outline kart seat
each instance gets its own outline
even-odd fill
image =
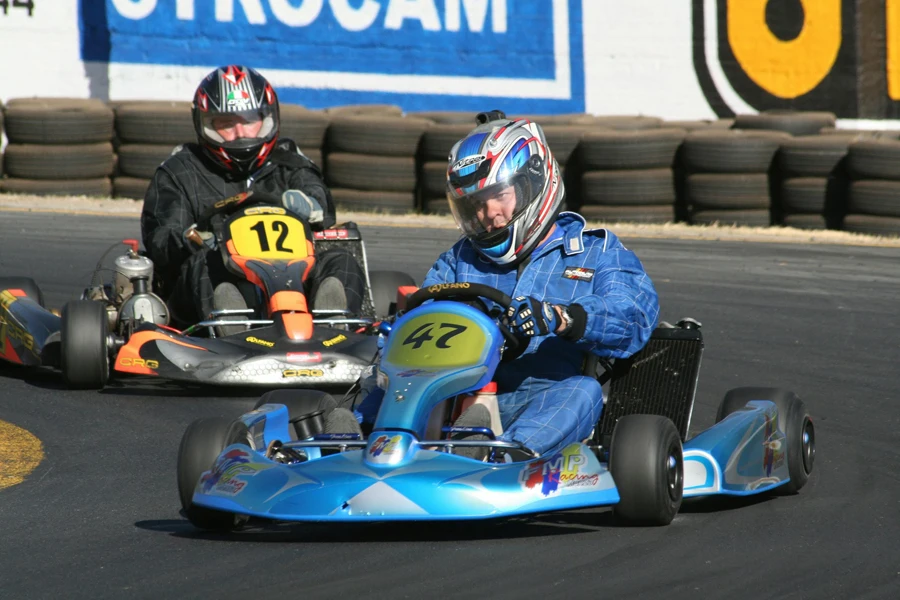
[[[691,319],[684,319],[675,326],[666,324],[655,329],[645,347],[628,359],[617,359],[612,364],[593,356],[586,361],[585,374],[597,377],[601,384],[609,384],[604,410],[595,432],[595,442],[607,448],[617,419],[630,414],[652,414],[664,416],[673,421],[683,441],[687,439],[703,348],[700,324]]]

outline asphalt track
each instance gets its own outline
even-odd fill
[[[0,598],[243,598],[252,595],[333,598],[375,594],[400,598],[589,598],[900,598],[900,410],[896,404],[900,382],[900,310],[900,249],[648,239],[627,239],[658,285],[664,320],[692,316],[702,322],[706,346],[692,429],[711,426],[718,402],[727,389],[745,384],[791,387],[807,402],[817,426],[818,450],[815,474],[798,496],[744,500],[706,501],[687,504],[671,526],[663,528],[621,528],[605,509],[548,514],[529,521],[443,525],[281,526],[223,537],[198,533],[180,516],[175,481],[175,458],[181,434],[191,420],[205,416],[236,416],[255,402],[256,392],[216,393],[135,379],[103,391],[67,392],[55,374],[0,367],[0,420],[28,430],[42,441],[45,458],[22,483],[0,490]],[[0,216],[0,273],[30,276],[40,282],[50,306],[60,306],[85,286],[94,262],[112,241],[139,233],[136,219],[3,212]],[[402,268],[420,279],[434,257],[456,237],[453,231],[364,227],[371,268]]]

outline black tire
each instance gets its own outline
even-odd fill
[[[796,229],[811,230],[823,230],[827,229],[827,222],[825,217],[818,214],[787,214],[784,215],[782,224],[787,227],[791,227]]]
[[[10,144],[85,144],[111,141],[113,137],[113,111],[101,103],[90,103],[82,101],[31,99],[31,102],[11,103],[6,107],[5,122],[6,134]]]
[[[45,307],[43,294],[39,286],[33,279],[25,277],[0,277],[0,290],[15,289],[22,290],[27,297],[38,303],[41,307]]]
[[[191,103],[186,101],[167,102],[163,101],[138,101],[119,104],[115,109],[115,127],[118,137],[123,143],[140,144],[163,144],[173,146],[196,141],[197,135],[194,129],[191,111]]]
[[[332,153],[327,156],[326,180],[330,187],[344,188],[360,190],[391,192],[414,192],[416,185],[416,167],[414,158],[342,153]]]
[[[421,158],[426,161],[440,161],[446,165],[449,154],[454,144],[466,136],[475,127],[474,112],[471,122],[459,123],[442,123],[429,127],[422,136],[421,147]]]
[[[303,389],[281,389],[267,392],[263,394],[254,406],[254,410],[265,404],[280,404],[287,407],[290,421],[293,426],[291,432],[292,440],[305,439],[313,435],[324,432],[325,420],[328,414],[337,407],[337,402],[332,395],[324,391]]]
[[[150,179],[145,179],[129,177],[115,177],[112,182],[113,188],[113,194],[115,198],[121,198],[139,200],[143,200],[150,185]]]
[[[416,282],[413,277],[404,272],[387,270],[381,271],[369,271],[369,277],[376,318],[383,318],[396,312],[397,289],[401,286],[417,286]]]
[[[769,227],[771,224],[771,212],[767,209],[751,209],[747,210],[712,210],[692,211],[690,218],[691,224],[702,225],[737,226],[748,227]]]
[[[675,190],[672,168],[648,169],[589,171],[582,176],[582,206],[602,205],[628,206],[639,207],[647,205],[675,205]]]
[[[158,167],[175,151],[182,147],[165,144],[123,144],[118,149],[118,173],[124,176],[148,180],[153,177]]]
[[[783,175],[787,177],[827,177],[842,165],[850,145],[856,138],[849,136],[832,136],[810,135],[786,140],[782,143],[777,155],[777,161]]]
[[[823,128],[828,127],[834,127],[836,122],[836,115],[830,112],[814,111],[772,110],[757,114],[742,114],[736,116],[733,125],[734,129],[753,130],[764,130],[779,131],[799,136],[815,134]]]
[[[18,178],[10,178],[0,179],[0,191],[15,194],[24,194],[44,196],[91,196],[107,198],[111,197],[113,192],[113,185],[108,177],[101,178],[54,180],[49,180]]]
[[[8,175],[19,178],[40,180],[87,179],[111,176],[113,172],[115,159],[112,144],[108,142],[64,145],[8,144],[4,154],[5,171]]]
[[[690,206],[696,210],[725,210],[768,209],[771,203],[770,196],[770,187],[768,175],[764,173],[731,174],[697,173],[688,176],[686,182],[686,195]]]
[[[781,184],[781,208],[784,213],[793,214],[813,214],[824,215],[825,211],[827,194],[829,190],[829,177],[797,177],[783,180]]]
[[[865,214],[884,217],[900,218],[900,181],[863,180],[852,182],[848,200],[848,212],[854,214]]]
[[[777,406],[778,414],[778,427],[786,435],[787,449],[785,453],[788,464],[790,479],[787,483],[775,489],[776,493],[795,494],[806,484],[814,466],[815,454],[815,431],[809,412],[800,398],[794,393],[788,390],[777,388],[753,387],[744,387],[728,390],[717,412],[716,423],[721,422],[729,415],[744,408],[750,400],[769,400]]]
[[[727,130],[716,128],[698,130],[688,133],[682,146],[683,165],[691,173],[764,173],[769,170],[776,152],[782,143],[790,139],[790,135],[780,132],[764,131]]]
[[[447,178],[447,160],[442,161],[430,161],[423,164],[419,181],[419,185],[425,196],[429,198],[438,197],[442,197],[446,200]]]
[[[578,212],[588,220],[612,223],[635,223],[662,224],[674,222],[675,218],[674,207],[670,204],[650,206],[646,205],[638,206],[586,205],[579,208]]]
[[[900,218],[885,217],[859,214],[849,214],[844,217],[841,229],[846,231],[864,234],[880,236],[900,236]]]
[[[686,136],[686,130],[672,128],[623,131],[612,131],[594,130],[586,132],[581,143],[581,154],[586,170],[607,170],[673,168],[676,153]]]
[[[308,155],[310,151],[321,152],[328,126],[331,118],[322,111],[312,111],[297,105],[284,104],[280,105],[280,138],[292,139],[304,153]]]
[[[350,115],[335,116],[329,126],[326,143],[330,152],[365,154],[376,156],[409,157],[415,156],[423,134],[432,124],[430,120],[389,116],[381,114]]]
[[[177,478],[179,497],[186,516],[192,524],[201,529],[217,531],[231,531],[236,525],[236,518],[233,514],[193,505],[192,500],[194,490],[203,473],[211,469],[223,449],[234,443],[249,443],[249,436],[246,426],[241,421],[233,421],[223,418],[207,418],[194,421],[188,427],[182,437],[178,452],[177,465]]]
[[[875,179],[896,180],[900,179],[900,172],[897,168],[898,161],[900,161],[900,141],[893,139],[863,139],[852,142],[849,147],[848,154],[848,171],[854,179]]]
[[[661,526],[670,524],[682,504],[684,479],[683,451],[679,432],[671,420],[662,416],[642,414],[633,414],[620,418],[614,428],[610,445],[610,458],[609,467],[621,499],[613,508],[616,518],[628,524]]]
[[[108,380],[110,372],[108,345],[108,319],[103,303],[87,300],[69,301],[63,308],[61,315],[60,344],[62,376],[68,387],[78,389],[102,389]]]
[[[342,188],[331,188],[332,196],[336,206],[344,210],[357,210],[391,214],[405,214],[414,211],[416,207],[415,200],[415,193],[409,192],[397,192],[367,191]]]

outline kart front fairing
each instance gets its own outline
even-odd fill
[[[167,379],[221,385],[259,385],[292,387],[347,386],[357,381],[365,368],[369,366],[377,350],[376,337],[328,327],[317,327],[310,339],[301,341],[288,340],[273,326],[249,330],[244,333],[221,338],[201,338],[182,335],[169,329],[146,323],[136,330],[116,355],[114,369],[119,372],[156,376]]]

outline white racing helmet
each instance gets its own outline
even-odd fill
[[[502,118],[481,124],[453,146],[449,158],[447,191],[450,207],[457,224],[481,255],[498,265],[515,266],[525,259],[544,237],[554,222],[565,195],[564,187],[558,165],[547,145],[546,139],[540,125],[525,119],[512,121]],[[485,199],[511,187],[515,194],[515,207],[509,220],[504,226],[491,230],[483,223]]]

